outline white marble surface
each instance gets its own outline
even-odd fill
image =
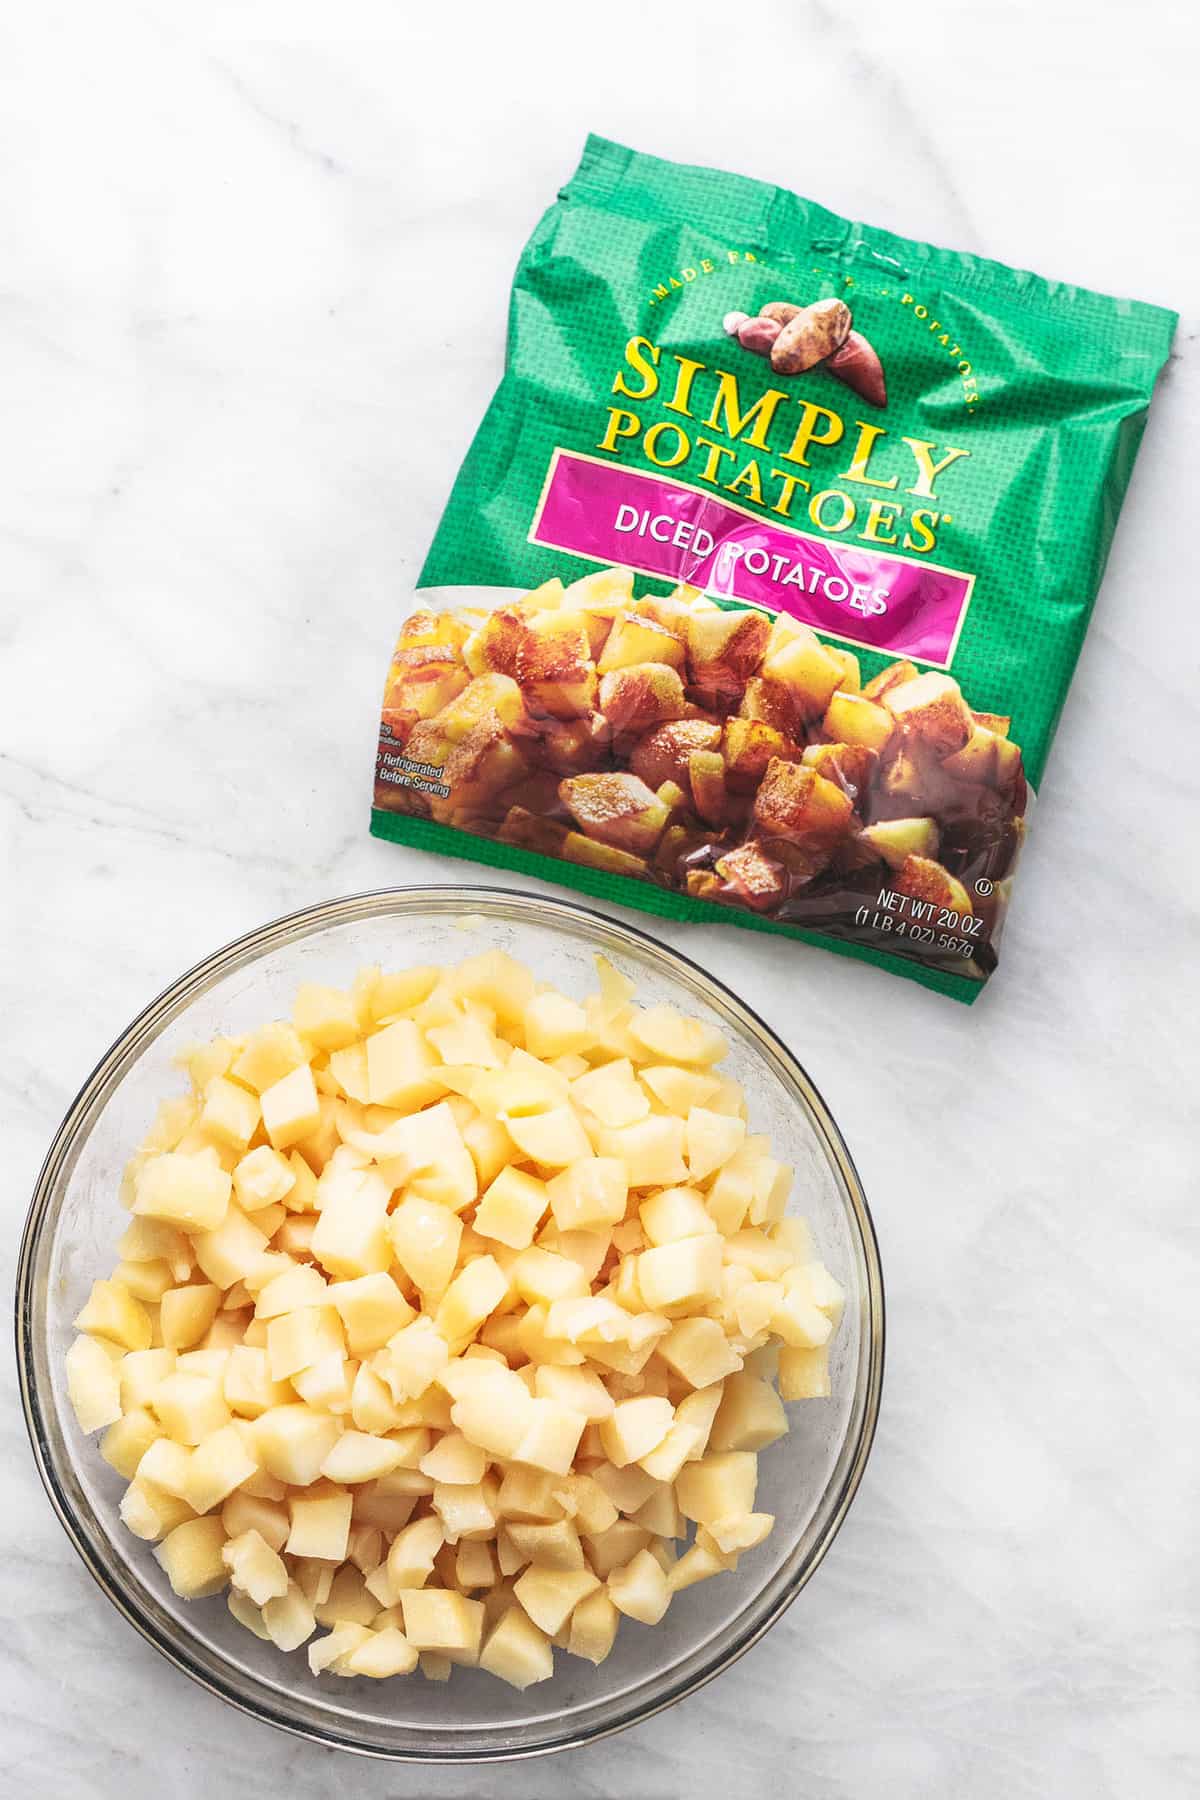
[[[880,1437],[857,1504],[819,1576],[769,1638],[713,1687],[623,1739],[518,1771],[401,1771],[338,1760],[234,1715],[175,1673],[109,1611],[73,1556],[34,1478],[9,1370],[2,1386],[0,1512],[11,1554],[0,1590],[0,1793],[61,1799],[320,1796],[349,1781],[362,1796],[826,1796],[830,1800],[1176,1800],[1200,1787],[1195,1537],[1200,1469],[1196,1368],[1197,784],[1195,485],[1200,439],[1197,15],[1189,1],[1040,0],[903,10],[882,0],[671,7],[110,5],[44,0],[0,20],[0,514],[3,969],[6,1265],[48,1135],[95,1057],[135,1011],[186,964],[260,920],[321,897],[387,883],[484,876],[370,840],[365,828],[377,694],[392,633],[454,472],[499,371],[507,286],[521,242],[593,128],[659,152],[781,179],[847,212],[1100,287],[1176,304],[1184,315],[1045,790],[998,981],[972,1012],[838,959],[726,930],[666,931],[743,992],[798,1049],[842,1120],[874,1203],[890,1289],[890,1359]]]

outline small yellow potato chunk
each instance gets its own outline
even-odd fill
[[[657,1313],[684,1307],[700,1307],[717,1298],[720,1292],[722,1245],[719,1235],[713,1234],[682,1239],[642,1252],[637,1261],[637,1283],[647,1305]]]
[[[702,1106],[693,1106],[688,1112],[685,1130],[685,1149],[691,1181],[704,1181],[733,1157],[745,1140],[746,1128],[743,1120],[709,1110]]]
[[[621,1221],[624,1217],[629,1187],[627,1168],[618,1157],[596,1156],[571,1165],[553,1177],[546,1186],[554,1221],[561,1231],[590,1230],[602,1229]]]
[[[620,1614],[606,1590],[598,1589],[580,1600],[570,1615],[568,1649],[571,1654],[599,1665],[611,1652],[618,1630]]]
[[[341,1357],[346,1346],[340,1318],[334,1306],[323,1305],[299,1307],[269,1321],[267,1328],[267,1353],[269,1370],[272,1380],[281,1381],[311,1367],[330,1355]]]
[[[174,1592],[182,1598],[195,1599],[219,1592],[228,1585],[229,1575],[222,1556],[225,1539],[224,1527],[218,1517],[205,1517],[185,1521],[169,1532],[154,1553]]]
[[[546,1184],[532,1176],[509,1165],[502,1170],[480,1199],[472,1227],[481,1236],[494,1239],[514,1249],[520,1250],[531,1245],[536,1230],[549,1205],[549,1195]]]
[[[468,1654],[477,1658],[481,1644],[484,1615],[482,1604],[450,1591],[428,1588],[403,1590],[400,1597],[407,1639],[416,1649]]]
[[[705,1208],[703,1196],[695,1187],[665,1187],[642,1203],[637,1210],[648,1244],[660,1246],[680,1239],[717,1233],[717,1226]]]
[[[395,1593],[423,1587],[433,1570],[435,1557],[445,1541],[445,1535],[441,1519],[433,1514],[414,1522],[398,1531],[392,1543],[387,1560],[388,1575]]]
[[[212,1154],[168,1151],[144,1163],[138,1172],[135,1183],[133,1209],[134,1214],[168,1223],[189,1231],[211,1231],[220,1225],[226,1214],[232,1190],[232,1179]]]
[[[361,1033],[355,1002],[351,994],[337,988],[305,983],[298,989],[293,1006],[293,1022],[298,1033],[322,1050],[336,1051],[354,1042]]]
[[[381,1271],[351,1279],[333,1283],[328,1290],[328,1299],[341,1317],[349,1350],[353,1356],[360,1357],[381,1347],[417,1315],[389,1274]]]
[[[603,1065],[576,1079],[572,1085],[572,1098],[605,1127],[618,1128],[630,1125],[647,1116],[650,1111],[650,1101],[644,1089],[638,1082],[629,1059],[619,1059]]]
[[[610,1573],[607,1583],[608,1596],[619,1612],[644,1624],[653,1625],[660,1621],[670,1604],[671,1592],[665,1572],[648,1550],[642,1550],[626,1565]]]
[[[379,1175],[364,1171],[339,1171],[339,1179],[326,1191],[311,1243],[313,1257],[332,1275],[351,1279],[361,1275],[386,1271],[392,1259],[392,1247],[388,1231],[388,1205],[391,1191]]]
[[[615,1158],[624,1164],[629,1186],[633,1188],[665,1187],[686,1181],[688,1172],[684,1157],[685,1121],[668,1115],[654,1114],[621,1128],[605,1128],[597,1132],[597,1154]]]
[[[346,1558],[354,1497],[347,1492],[332,1490],[311,1495],[293,1496],[289,1503],[291,1526],[286,1546],[287,1553],[296,1556],[314,1557],[337,1564]]]
[[[230,1423],[206,1438],[193,1452],[189,1460],[182,1496],[197,1514],[206,1513],[226,1499],[231,1493],[256,1472],[259,1466],[235,1424]]]
[[[539,1059],[548,1059],[583,1049],[590,1039],[591,1031],[586,1013],[582,1007],[558,993],[549,991],[535,996],[530,1002],[524,1016],[525,1045],[530,1054]]]
[[[652,1057],[665,1062],[706,1067],[721,1060],[728,1052],[726,1040],[716,1028],[694,1019],[687,1019],[670,1006],[663,1004],[648,1008],[632,1021],[630,1029],[634,1038]]]
[[[321,1465],[321,1474],[325,1479],[342,1484],[357,1484],[376,1480],[400,1466],[403,1460],[403,1446],[391,1440],[358,1431],[346,1431],[335,1442]]]
[[[244,1087],[222,1076],[216,1076],[208,1083],[204,1095],[204,1102],[199,1115],[199,1124],[213,1142],[243,1152],[253,1136],[261,1116],[259,1099]]]
[[[318,1479],[323,1462],[341,1433],[340,1423],[301,1402],[272,1407],[253,1423],[255,1449],[264,1470],[291,1486],[307,1487]]]
[[[709,1453],[698,1460],[685,1465],[676,1480],[676,1495],[684,1517],[708,1526],[713,1520],[752,1512],[757,1480],[757,1458],[752,1452],[731,1451],[720,1453]]]
[[[285,1597],[290,1584],[286,1566],[274,1548],[255,1529],[249,1529],[238,1536],[227,1540],[222,1547],[222,1558],[234,1587],[242,1592],[260,1609],[269,1601]]]
[[[414,1672],[418,1665],[418,1652],[396,1626],[390,1625],[383,1629],[374,1631],[345,1658],[346,1669],[349,1674],[381,1679]]]
[[[424,1294],[438,1297],[449,1283],[457,1261],[463,1228],[461,1221],[443,1206],[411,1193],[404,1198],[387,1221],[395,1257],[403,1270]]]
[[[259,1145],[242,1156],[234,1168],[232,1176],[234,1191],[244,1212],[251,1213],[276,1204],[291,1195],[297,1184],[296,1167],[269,1145]]]
[[[89,1433],[115,1423],[121,1416],[121,1382],[118,1362],[97,1339],[82,1334],[75,1339],[66,1356],[65,1362],[69,1397],[81,1430]]]
[[[580,1602],[600,1588],[600,1581],[596,1574],[585,1567],[570,1569],[532,1565],[519,1577],[514,1586],[514,1593],[527,1614],[547,1636],[554,1637],[562,1630]]]
[[[366,1041],[369,1098],[371,1104],[390,1107],[405,1113],[413,1112],[440,1098],[446,1091],[446,1085],[437,1074],[438,1058],[425,1042],[420,1029],[412,1019],[398,1019],[372,1035]]]
[[[299,1585],[292,1581],[282,1597],[267,1601],[262,1609],[263,1621],[272,1642],[281,1650],[290,1651],[300,1647],[314,1633],[316,1622],[312,1607]]]
[[[711,1447],[717,1451],[759,1451],[787,1433],[787,1419],[779,1396],[769,1383],[744,1372],[734,1372],[725,1380],[722,1400],[710,1436]]]
[[[431,1319],[422,1314],[395,1334],[386,1347],[380,1371],[388,1385],[394,1400],[414,1399],[423,1394],[449,1360],[449,1350],[446,1338]]]
[[[149,1410],[137,1409],[126,1413],[107,1428],[100,1441],[100,1452],[106,1462],[127,1480],[132,1480],[147,1449],[161,1434],[161,1428]]]
[[[560,1169],[592,1155],[592,1146],[576,1111],[567,1103],[539,1113],[504,1116],[505,1128],[521,1153],[540,1166]]]
[[[749,1513],[712,1521],[707,1528],[718,1549],[724,1554],[738,1554],[763,1542],[773,1528],[775,1515],[764,1513]]]
[[[436,1483],[446,1483],[466,1486],[481,1482],[487,1467],[487,1457],[479,1446],[472,1443],[460,1432],[445,1433],[420,1459],[418,1465],[421,1471]]]
[[[599,1431],[605,1454],[618,1470],[637,1461],[661,1444],[674,1422],[674,1410],[669,1400],[655,1396],[639,1396],[618,1403],[609,1416],[600,1422]]]
[[[87,1303],[73,1322],[78,1330],[110,1341],[129,1351],[147,1350],[151,1347],[152,1331],[150,1315],[139,1301],[117,1281],[99,1280],[94,1282]]]
[[[152,1396],[152,1405],[168,1435],[180,1444],[192,1447],[230,1423],[230,1413],[224,1398],[221,1383],[215,1379],[194,1372],[177,1370],[159,1383]]]
[[[305,1063],[293,1069],[262,1092],[260,1098],[263,1124],[271,1144],[277,1151],[286,1149],[315,1132],[321,1117],[317,1090],[310,1067]]]
[[[466,1265],[450,1283],[437,1309],[435,1323],[442,1337],[450,1343],[469,1338],[508,1294],[508,1279],[493,1256],[479,1256]]]
[[[479,1665],[514,1687],[522,1690],[553,1675],[553,1650],[549,1639],[518,1605],[507,1611],[490,1632],[479,1656]]]

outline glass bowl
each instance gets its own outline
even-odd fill
[[[701,968],[629,926],[574,904],[494,890],[446,886],[386,890],[318,905],[271,923],[220,950],[179,979],[128,1027],[86,1082],[54,1139],[32,1200],[17,1275],[17,1348],[23,1403],[40,1474],[64,1527],[95,1580],[124,1616],[178,1668],[242,1711],[320,1743],[400,1761],[500,1761],[576,1746],[644,1719],[710,1680],[754,1643],[797,1595],[828,1550],[861,1478],[876,1423],[883,1362],[883,1294],[876,1239],[858,1177],[834,1120],[802,1067],[758,1018]],[[394,966],[457,960],[486,945],[502,947],[575,998],[595,988],[594,953],[602,952],[637,984],[640,1002],[669,1002],[722,1028],[732,1046],[726,1069],[747,1087],[752,1129],[770,1134],[776,1154],[798,1170],[791,1205],[810,1220],[821,1254],[846,1289],[847,1303],[832,1357],[833,1399],[794,1406],[789,1434],[762,1454],[757,1505],[778,1518],[773,1534],[736,1569],[683,1591],[656,1628],[624,1622],[612,1655],[598,1667],[559,1653],[554,1678],[520,1693],[480,1671],[456,1668],[450,1681],[313,1678],[302,1653],[283,1654],[233,1621],[222,1597],[184,1603],[173,1595],[148,1546],[125,1531],[116,1510],[124,1484],[78,1429],[67,1399],[63,1359],[92,1280],[109,1272],[126,1218],[117,1199],[120,1172],[163,1096],[184,1086],[172,1059],[185,1044],[288,1015],[295,988],[306,979],[342,985],[363,964]]]

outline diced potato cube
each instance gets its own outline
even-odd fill
[[[292,1193],[297,1181],[296,1169],[280,1153],[269,1145],[260,1145],[245,1154],[234,1167],[232,1179],[238,1202],[245,1212],[252,1213],[282,1201]]]
[[[694,1317],[678,1320],[660,1343],[657,1351],[664,1361],[695,1389],[702,1389],[720,1381],[741,1367],[741,1358],[729,1343],[718,1321],[707,1317]]]
[[[549,1195],[545,1183],[509,1165],[503,1169],[480,1199],[473,1223],[474,1230],[482,1236],[492,1238],[515,1249],[525,1248],[532,1243],[535,1231],[549,1205]]]
[[[267,1328],[267,1352],[270,1374],[273,1380],[280,1381],[311,1367],[326,1356],[342,1356],[345,1346],[339,1313],[331,1306],[299,1307],[270,1321]]]
[[[334,1283],[328,1288],[328,1299],[341,1317],[349,1349],[353,1356],[360,1357],[382,1346],[417,1315],[390,1275],[382,1271]]]
[[[535,1398],[531,1400],[525,1428],[514,1452],[514,1460],[558,1474],[569,1473],[586,1421],[585,1416],[553,1399]]]
[[[620,1612],[645,1624],[657,1624],[670,1604],[671,1594],[666,1575],[658,1562],[647,1550],[642,1550],[624,1567],[613,1571],[608,1577],[607,1588],[609,1598]]]
[[[687,1179],[687,1167],[683,1157],[685,1127],[682,1119],[656,1114],[625,1127],[601,1130],[598,1134],[598,1150],[602,1156],[616,1158],[625,1166],[629,1187],[640,1188],[669,1186]]]
[[[242,1591],[258,1607],[264,1607],[269,1600],[284,1598],[288,1594],[289,1580],[287,1569],[281,1558],[256,1529],[249,1529],[238,1536],[227,1540],[222,1548],[222,1557],[234,1587]]]
[[[493,1456],[513,1459],[533,1418],[533,1399],[521,1377],[501,1365],[480,1362],[468,1386],[456,1391],[452,1409],[453,1422],[463,1435]]]
[[[337,988],[308,983],[298,989],[293,1007],[293,1022],[297,1031],[320,1049],[334,1052],[354,1042],[361,1031],[353,995]]]
[[[235,1424],[230,1423],[207,1437],[193,1452],[189,1460],[182,1496],[197,1514],[206,1513],[226,1499],[244,1481],[253,1475],[259,1466]]]
[[[388,1230],[396,1258],[405,1272],[427,1296],[437,1299],[449,1283],[456,1265],[463,1228],[460,1220],[443,1206],[419,1196],[408,1194],[388,1219]]]
[[[267,1472],[292,1486],[307,1487],[318,1479],[324,1461],[341,1433],[340,1423],[301,1402],[269,1408],[254,1423],[254,1443],[262,1466]]]
[[[622,1058],[602,1065],[577,1079],[572,1086],[573,1099],[604,1126],[614,1128],[630,1125],[646,1117],[650,1110],[649,1098],[637,1080],[630,1060]]]
[[[707,1528],[718,1549],[724,1554],[738,1554],[763,1542],[770,1532],[775,1522],[774,1515],[766,1513],[749,1513],[713,1521]]]
[[[757,1459],[753,1452],[730,1451],[709,1454],[684,1466],[676,1480],[677,1499],[684,1517],[708,1526],[715,1519],[752,1512],[757,1480]]]
[[[393,1257],[388,1227],[389,1188],[379,1175],[364,1171],[349,1171],[325,1197],[312,1240],[312,1254],[331,1274],[350,1279],[367,1274],[386,1271]]]
[[[685,1018],[669,1005],[661,1004],[645,1010],[631,1022],[631,1030],[634,1037],[651,1055],[670,1062],[706,1067],[722,1059],[727,1053],[728,1047],[725,1039],[717,1029],[698,1020]]]
[[[578,1004],[555,992],[547,992],[537,995],[530,1001],[524,1016],[525,1045],[532,1055],[541,1059],[548,1059],[583,1048],[590,1040],[591,1032],[586,1013]]]
[[[479,1665],[521,1691],[530,1685],[550,1678],[553,1674],[553,1650],[549,1639],[519,1606],[511,1606],[491,1631],[479,1655]]]
[[[618,1157],[597,1156],[569,1165],[549,1181],[547,1189],[552,1214],[561,1231],[599,1229],[623,1219],[628,1195],[628,1175],[625,1163]]]
[[[540,1166],[561,1169],[592,1154],[592,1147],[577,1113],[571,1105],[563,1104],[539,1113],[516,1116],[507,1113],[504,1119],[505,1127],[520,1152]]]
[[[716,1234],[718,1228],[705,1208],[703,1196],[697,1189],[688,1187],[672,1187],[661,1190],[642,1203],[638,1212],[648,1243],[657,1246],[700,1235]]]
[[[571,1654],[586,1659],[597,1665],[609,1655],[616,1638],[620,1616],[607,1591],[599,1589],[580,1600],[571,1613],[568,1649]]]
[[[493,1256],[475,1257],[456,1275],[447,1288],[435,1315],[435,1323],[438,1331],[447,1343],[455,1343],[472,1336],[485,1319],[503,1301],[509,1290],[508,1279]]]
[[[690,1237],[641,1252],[637,1265],[638,1285],[648,1307],[660,1313],[683,1307],[703,1306],[719,1295],[722,1260],[722,1241],[716,1233],[710,1235]]]
[[[412,1112],[440,1098],[446,1091],[446,1085],[437,1074],[438,1058],[426,1044],[419,1027],[411,1019],[399,1019],[371,1035],[366,1042],[369,1098],[372,1104],[390,1107],[403,1112]]]
[[[728,1565],[726,1560],[698,1542],[691,1546],[667,1573],[668,1585],[673,1595],[698,1582],[725,1571]]]
[[[312,1606],[298,1584],[293,1581],[289,1585],[284,1596],[269,1600],[262,1608],[263,1622],[273,1643],[283,1651],[295,1650],[311,1636],[316,1624]]]
[[[325,1479],[343,1484],[356,1484],[376,1480],[400,1466],[403,1460],[403,1448],[387,1438],[356,1431],[346,1431],[335,1442],[321,1465],[321,1474]]]
[[[398,1531],[392,1543],[387,1560],[388,1575],[395,1593],[422,1587],[433,1571],[435,1557],[446,1539],[441,1519],[433,1514],[417,1520]]]
[[[599,1589],[600,1583],[596,1575],[584,1567],[566,1569],[533,1565],[526,1569],[514,1585],[514,1592],[525,1611],[538,1627],[550,1637],[556,1636],[563,1628],[580,1602]]]
[[[147,1409],[138,1408],[127,1412],[107,1427],[100,1441],[100,1451],[105,1461],[128,1481],[133,1479],[147,1450],[161,1435],[161,1426]]]
[[[211,1282],[224,1290],[254,1273],[261,1265],[269,1243],[268,1236],[237,1206],[230,1203],[220,1224],[216,1228],[198,1232],[192,1240],[198,1266]]]
[[[154,1553],[175,1593],[184,1599],[196,1599],[218,1592],[228,1585],[228,1573],[222,1555],[226,1536],[219,1517],[206,1517],[185,1521],[169,1532]]]
[[[223,1296],[221,1288],[213,1283],[198,1283],[168,1290],[160,1302],[159,1327],[164,1346],[175,1351],[189,1349],[200,1341],[209,1330],[220,1308]]]
[[[104,1338],[130,1351],[150,1349],[152,1336],[151,1319],[146,1309],[120,1282],[99,1280],[94,1282],[87,1302],[74,1321],[76,1328],[95,1337]]]
[[[204,1091],[204,1102],[199,1117],[199,1125],[211,1140],[230,1149],[244,1150],[256,1130],[261,1115],[258,1098],[243,1086],[223,1076],[217,1076],[208,1083]]]
[[[153,1392],[152,1405],[168,1435],[181,1445],[197,1445],[230,1422],[230,1414],[223,1396],[221,1384],[213,1378],[186,1371],[177,1371],[164,1379]]]
[[[611,1414],[600,1422],[600,1437],[607,1457],[617,1469],[638,1461],[663,1442],[674,1421],[674,1410],[669,1400],[655,1396],[638,1396],[618,1403]]]
[[[759,1451],[788,1432],[787,1419],[778,1394],[769,1383],[744,1372],[730,1374],[725,1381],[722,1401],[710,1437],[712,1448],[717,1451]]]
[[[590,1420],[601,1420],[613,1412],[613,1400],[597,1375],[582,1368],[543,1364],[535,1370],[534,1390],[537,1397],[553,1400]]]
[[[829,1347],[826,1343],[815,1347],[785,1345],[779,1352],[779,1393],[784,1401],[829,1397],[831,1390],[829,1363]]]
[[[701,1106],[693,1106],[688,1113],[686,1123],[685,1148],[692,1182],[705,1180],[730,1160],[742,1145],[746,1134],[745,1122],[739,1118],[718,1113]]]
[[[284,1150],[304,1139],[318,1127],[321,1117],[317,1091],[311,1068],[303,1063],[263,1091],[260,1097],[263,1124],[272,1145],[276,1150]]]
[[[336,1564],[342,1562],[346,1557],[354,1496],[345,1491],[324,1491],[314,1495],[293,1496],[289,1503],[291,1526],[286,1548],[289,1555],[319,1558]]]
[[[468,1654],[477,1658],[481,1645],[484,1614],[482,1604],[453,1592],[429,1588],[411,1589],[401,1592],[400,1600],[405,1624],[405,1636],[416,1649]]]
[[[443,1435],[420,1459],[418,1465],[422,1473],[430,1477],[434,1482],[464,1486],[477,1484],[482,1481],[487,1465],[487,1459],[482,1449],[468,1440],[461,1432],[451,1432]]]
[[[388,1626],[383,1629],[374,1631],[345,1658],[346,1669],[349,1674],[381,1679],[413,1672],[419,1663],[418,1653],[397,1626]]]
[[[232,1179],[211,1153],[170,1151],[152,1158],[141,1166],[136,1177],[133,1208],[135,1214],[163,1221],[190,1231],[211,1231],[220,1225],[226,1214],[232,1190]]]
[[[446,1338],[431,1319],[422,1315],[396,1333],[386,1346],[381,1372],[395,1400],[414,1399],[423,1394],[449,1359],[449,1350]]]

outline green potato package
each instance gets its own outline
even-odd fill
[[[826,945],[970,1002],[993,970],[1033,800],[1092,608],[1175,315],[898,237],[758,181],[659,160],[592,137],[577,171],[533,232],[514,277],[505,374],[454,486],[387,671],[371,826],[376,835],[548,878],[674,920],[725,921]]]

